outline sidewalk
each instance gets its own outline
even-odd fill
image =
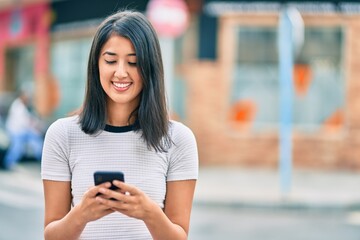
[[[194,203],[200,205],[223,205],[235,207],[262,208],[276,208],[302,209],[325,210],[360,210],[360,172],[329,171],[309,170],[293,170],[291,191],[287,196],[283,196],[280,190],[280,185],[279,174],[277,170],[268,170],[250,169],[231,167],[204,167],[200,166],[199,178],[197,185],[194,199]]]
[[[360,172],[328,171],[311,170],[307,171],[303,170],[293,170],[292,181],[292,188],[289,196],[282,196],[280,189],[280,184],[279,175],[277,170],[261,169],[254,169],[235,167],[210,167],[200,166],[199,177],[196,188],[194,199],[194,204],[198,205],[252,208],[268,208],[275,209],[279,208],[298,209],[327,210],[345,210],[360,211]],[[43,202],[42,183],[40,177],[40,165],[27,163],[18,165],[15,171],[8,172],[4,171],[0,171],[0,203],[20,208],[25,208],[29,207],[38,208],[43,208]]]

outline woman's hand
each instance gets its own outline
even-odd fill
[[[97,196],[97,195],[100,191],[100,189],[107,189],[112,185],[108,182],[92,187],[83,195],[81,202],[74,208],[77,208],[80,217],[84,223],[87,223],[101,218],[115,211],[108,207],[110,206],[105,205],[100,202],[96,200]],[[106,195],[102,197],[106,198]]]
[[[119,181],[113,181],[113,185],[117,186],[119,189],[115,191],[102,187],[98,191],[102,194],[96,197],[96,201],[112,209],[130,217],[136,218],[144,221],[151,234],[153,239],[177,239],[187,239],[187,235],[189,227],[190,215],[193,196],[196,180],[184,180],[182,181],[173,181],[167,183],[167,190],[165,204],[165,208],[161,209],[153,200],[142,191],[136,187]]]
[[[114,191],[104,187],[99,188],[99,192],[103,195],[96,197],[97,202],[109,208],[128,216],[146,221],[146,219],[150,217],[151,214],[155,208],[159,208],[156,203],[152,200],[143,192],[139,189],[134,186],[125,183],[120,181],[115,180],[113,183],[120,190]],[[115,200],[110,200],[111,197]]]
[[[89,221],[93,221],[113,212],[111,208],[96,201],[96,196],[99,192],[100,188],[108,189],[111,185],[109,182],[96,186],[90,188],[86,191],[81,200],[74,208],[71,208],[72,197],[71,192],[71,182],[43,180],[44,185],[45,205],[45,220],[44,239],[60,239],[73,240],[78,239]]]

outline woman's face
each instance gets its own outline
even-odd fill
[[[112,35],[103,46],[101,50],[98,65],[99,63],[99,68],[100,80],[102,87],[107,95],[107,103],[110,110],[119,107],[124,107],[132,112],[139,104],[141,91],[143,87],[143,83],[138,69],[136,56],[134,47],[131,41],[127,38],[116,35]]]

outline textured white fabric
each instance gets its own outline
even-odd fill
[[[141,131],[113,132],[103,131],[95,136],[88,135],[81,131],[78,121],[78,117],[69,117],[58,120],[51,125],[46,133],[42,161],[42,179],[58,181],[71,181],[73,201],[72,206],[78,204],[84,193],[89,187],[94,185],[93,175],[94,171],[122,171],[125,176],[125,182],[136,186],[142,190],[163,209],[166,191],[166,182],[179,180],[198,179],[198,156],[195,138],[191,130],[179,122],[171,121],[170,129],[173,145],[167,153],[158,153],[154,151],[149,151],[144,141],[141,137]],[[80,239],[151,239],[151,235],[143,222],[118,213],[113,213],[97,221],[88,223]]]

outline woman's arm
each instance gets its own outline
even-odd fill
[[[160,212],[154,211],[154,215],[145,222],[152,235],[154,239],[187,239],[189,230],[190,221],[190,217],[192,206],[193,197],[195,188],[196,180],[187,180],[183,181],[171,181],[167,182],[167,193],[166,195],[164,212]]]
[[[71,182],[65,182],[44,180],[43,183],[44,188],[45,204],[45,224],[44,237],[46,240],[51,239],[77,239],[80,235],[85,225],[79,222],[76,222],[76,211],[72,211],[72,214],[70,214],[71,204]]]
[[[66,182],[45,180],[43,181],[45,201],[45,225],[44,236],[45,240],[58,240],[62,239],[67,240],[78,239],[86,225],[90,221],[96,220],[114,211],[94,200],[100,187],[108,188],[112,184],[107,183],[91,188],[85,193],[83,199],[78,205],[71,209],[71,182]]]
[[[118,201],[109,200],[99,196],[96,199],[100,202],[128,216],[143,220],[155,240],[166,240],[170,239],[175,240],[179,239],[183,240],[187,238],[189,228],[190,216],[192,205],[193,196],[195,188],[196,180],[185,180],[181,181],[167,181],[167,191],[164,211],[152,200],[147,195],[137,188],[131,185],[118,181],[113,182],[116,186],[120,188],[121,192],[112,191],[101,187],[100,192],[106,196],[106,198],[116,198]]]

